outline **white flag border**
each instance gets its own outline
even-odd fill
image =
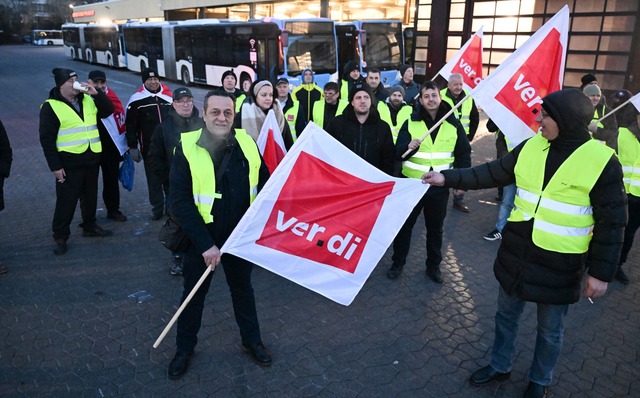
[[[434,77],[432,80],[439,75],[446,81],[448,81],[453,69],[453,66],[458,63],[461,57],[473,41],[474,37],[479,36],[481,40],[481,55],[483,54],[484,48],[483,24],[467,41],[456,53],[440,70]],[[466,84],[463,77],[463,88],[468,92],[474,89]],[[485,78],[483,76],[482,80]]]

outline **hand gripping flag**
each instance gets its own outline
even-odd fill
[[[393,178],[375,168],[349,150],[316,125],[311,122],[284,159],[226,242],[220,251],[241,257],[341,304],[349,306],[380,259],[384,254],[411,211],[429,187],[417,179]]]
[[[100,119],[108,132],[111,138],[118,149],[121,156],[128,150],[128,147],[125,134],[126,130],[125,119],[125,112],[121,102],[113,90],[107,87],[105,93],[113,104],[115,109],[113,114],[106,118]]]
[[[538,132],[539,125],[535,120],[540,109],[543,97],[562,88],[565,64],[569,23],[569,9],[566,5],[479,84],[471,94],[476,102],[496,124],[514,146]]]
[[[284,141],[273,110],[269,110],[257,139],[257,144],[260,152],[270,173],[273,174],[277,166],[282,160],[287,152],[285,148]]]
[[[481,27],[448,62],[437,74],[441,76],[448,81],[451,74],[458,73],[462,75],[463,79],[463,85],[466,90],[470,90],[476,87],[483,79],[482,65],[483,45],[483,28]]]

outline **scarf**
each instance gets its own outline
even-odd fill
[[[243,103],[241,110],[241,128],[244,129],[256,142],[259,135],[267,115],[268,110],[266,111],[262,110],[254,101]],[[282,108],[278,100],[274,99],[271,109],[273,109],[281,134],[285,128],[285,122]]]

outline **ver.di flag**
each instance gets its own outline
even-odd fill
[[[351,303],[380,259],[384,254],[411,211],[429,187],[417,179],[393,178],[372,166],[338,142],[314,123],[310,123],[279,166],[221,249],[222,253],[230,253],[254,263],[343,305]]]
[[[466,90],[470,90],[476,87],[483,79],[482,63],[483,47],[483,28],[481,27],[474,34],[443,67],[437,74],[441,76],[448,81],[451,74],[458,73],[462,75],[463,79],[463,85]]]
[[[538,132],[539,125],[535,120],[540,109],[543,97],[562,88],[566,56],[569,22],[569,9],[566,5],[481,82],[471,94],[476,102],[496,124],[514,146]]]
[[[640,112],[640,93],[639,93],[635,95],[630,99],[630,102],[634,105],[636,109]]]
[[[268,167],[270,174],[273,174],[277,166],[283,159],[286,154],[285,144],[273,110],[269,110],[257,139],[257,145],[267,167]]]

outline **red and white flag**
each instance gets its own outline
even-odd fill
[[[535,120],[541,109],[542,98],[549,94],[562,88],[565,65],[569,24],[569,9],[566,5],[479,84],[471,94],[476,102],[498,126],[511,143],[515,145],[532,136],[538,131],[539,125]]]
[[[481,27],[447,63],[437,74],[441,76],[448,81],[451,74],[458,73],[462,75],[464,88],[470,90],[476,87],[483,79],[482,63],[483,49],[483,28]]]
[[[125,110],[120,100],[112,89],[107,87],[105,93],[113,104],[115,109],[113,114],[106,118],[100,119],[118,149],[121,156],[128,150],[128,147],[125,134],[126,130],[125,119]]]
[[[638,93],[631,98],[630,101],[636,108],[640,113],[640,93]]]
[[[393,178],[372,166],[337,141],[314,123],[310,123],[291,149],[226,242],[220,251],[241,257],[343,305],[351,303],[389,246],[415,205],[429,188],[418,179]]]
[[[273,174],[276,168],[286,155],[287,151],[286,152],[284,141],[273,110],[269,110],[257,139],[257,145],[267,167],[268,167],[270,174]]]

